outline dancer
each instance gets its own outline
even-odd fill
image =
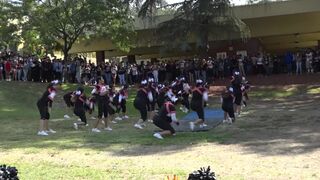
[[[190,109],[189,96],[191,90],[190,86],[187,82],[184,77],[180,79],[182,86],[181,84],[182,89],[179,91],[181,91],[182,103],[183,106],[180,108],[184,113],[188,113],[189,109]]]
[[[88,106],[89,102],[89,99],[88,101],[84,93],[84,89],[81,87],[79,87],[74,94],[73,98],[72,96],[74,103],[74,114],[80,118],[81,120],[81,122],[78,122],[74,123],[74,128],[77,130],[79,126],[88,126],[87,121],[85,109],[85,105],[87,104]]]
[[[233,105],[234,102],[233,89],[232,87],[226,87],[222,93],[221,96],[222,109],[224,112],[224,118],[223,123],[227,123],[231,124],[231,123],[235,122],[234,108]]]
[[[71,101],[72,95],[73,97],[75,92],[73,91],[71,92],[69,92],[63,96],[64,101],[67,106],[66,108],[66,112],[70,112],[70,109],[72,113],[74,105],[75,104]],[[70,116],[68,114],[68,113],[64,115],[65,120],[66,119],[70,119]]]
[[[166,97],[166,95],[170,89],[168,83],[163,83],[165,84],[159,84],[158,87],[158,92],[159,92],[158,94],[157,103],[159,110],[160,110],[165,101]]]
[[[110,121],[115,124],[117,123],[114,119],[114,115],[116,114],[117,110],[118,99],[116,97],[117,92],[116,91],[114,86],[112,85],[110,85],[109,88],[108,97],[109,95],[109,101],[107,107]]]
[[[108,125],[108,105],[109,101],[108,92],[108,87],[105,85],[103,80],[100,80],[98,86],[97,84],[93,90],[92,90],[91,94],[92,94],[97,97],[96,98],[98,106],[98,118],[92,130],[92,132],[101,132],[98,128],[98,127],[101,123],[104,127],[104,130],[112,131],[112,130]]]
[[[235,71],[233,77],[232,75],[231,84],[233,89],[233,93],[235,98],[234,103],[234,107],[235,115],[238,116],[240,115],[241,110],[242,94],[241,86],[242,78],[239,71]]]
[[[151,122],[152,122],[153,117],[155,112],[155,107],[157,100],[158,90],[153,78],[149,78],[148,81],[148,92],[150,92],[151,93],[153,98],[152,97],[152,101],[149,100],[147,105],[148,113],[148,121]]]
[[[167,95],[167,97],[165,102],[159,111],[154,117],[153,119],[153,123],[163,131],[155,133],[153,135],[154,137],[159,139],[163,139],[163,136],[166,136],[175,135],[175,131],[171,124],[173,122],[179,125],[179,123],[176,117],[176,112],[174,104],[178,99],[174,96],[173,95],[170,99]]]
[[[41,136],[46,136],[50,135],[47,133],[55,133],[57,132],[49,128],[48,122],[50,118],[50,114],[52,106],[53,101],[55,96],[56,96],[57,86],[59,83],[59,81],[58,80],[54,80],[48,85],[46,90],[43,94],[41,98],[37,101],[37,106],[40,113],[40,125],[39,130],[37,134]]]
[[[117,94],[116,99],[117,101],[118,99],[118,106],[117,111],[118,117],[115,118],[115,120],[120,120],[127,119],[129,118],[126,113],[126,100],[128,97],[128,85],[124,85]],[[119,114],[121,110],[122,114],[121,118],[119,115]]]
[[[199,79],[197,80],[196,81],[196,87],[192,90],[191,109],[197,113],[198,117],[198,119],[194,122],[190,122],[190,128],[193,132],[195,125],[200,125],[200,128],[203,128],[207,126],[204,122],[205,121],[204,112],[204,106],[206,101],[208,101],[208,91],[203,86],[203,81]]]
[[[147,80],[143,80],[141,83],[140,87],[137,93],[136,97],[134,101],[134,106],[138,111],[139,109],[140,114],[140,118],[134,126],[134,127],[139,129],[143,129],[143,126],[145,126],[145,122],[147,119],[147,105],[148,101],[153,101],[152,93],[148,92],[147,87]]]

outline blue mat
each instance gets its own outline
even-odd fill
[[[206,108],[204,112],[205,112],[205,120],[207,121],[211,121],[220,120],[224,118],[224,112],[220,109],[212,109]],[[193,111],[190,112],[180,120],[189,121],[193,121],[197,119],[198,119],[197,113]]]
[[[195,127],[194,131],[207,131],[221,124],[224,117],[224,112],[220,109],[205,108],[205,122],[208,126],[204,128]],[[190,131],[189,123],[190,121],[194,121],[199,118],[198,117],[196,113],[192,111],[190,112],[180,120],[180,125],[178,126],[174,124],[173,125],[174,129],[177,131]]]

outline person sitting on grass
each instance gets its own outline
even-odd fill
[[[89,104],[89,102],[86,97],[84,93],[84,89],[81,87],[79,87],[75,92],[73,97],[74,107],[74,114],[80,118],[81,120],[81,122],[78,122],[74,123],[74,128],[77,130],[79,126],[88,126],[87,121],[85,109],[85,104]]]
[[[207,126],[204,122],[205,121],[204,112],[204,108],[205,104],[208,100],[208,92],[206,88],[204,87],[203,86],[203,81],[199,79],[200,80],[196,80],[196,87],[192,90],[191,109],[197,113],[198,117],[198,119],[194,122],[190,122],[190,129],[193,131],[195,127],[195,125],[199,125],[201,129]]]
[[[221,96],[222,109],[224,112],[224,118],[223,123],[228,123],[230,124],[234,122],[235,121],[234,108],[233,106],[234,102],[233,89],[232,87],[226,87],[222,93]]]
[[[179,123],[176,117],[176,112],[174,104],[178,99],[174,96],[170,97],[172,98],[167,97],[165,102],[157,114],[154,116],[153,121],[154,125],[163,130],[161,131],[153,134],[154,137],[159,139],[163,139],[163,136],[166,136],[175,135],[175,131],[171,124],[173,122],[179,125]]]
[[[43,94],[41,98],[37,101],[37,106],[40,113],[40,125],[39,130],[37,134],[41,136],[48,136],[48,133],[55,133],[57,132],[49,128],[48,122],[50,118],[50,114],[54,97],[56,96],[57,86],[59,82],[58,80],[54,80],[48,85],[46,90]]]

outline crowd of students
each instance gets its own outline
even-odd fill
[[[197,113],[198,119],[190,123],[190,129],[193,131],[197,125],[200,129],[206,127],[204,109],[208,100],[208,85],[202,79],[197,79],[193,88],[183,75],[169,83],[157,83],[151,73],[147,78],[141,81],[135,98],[133,104],[135,108],[140,114],[140,119],[134,125],[135,128],[142,129],[147,125],[148,120],[161,129],[161,131],[153,134],[153,136],[162,140],[164,136],[175,135],[175,130],[172,126],[172,123],[180,124],[176,116],[176,109],[177,103],[181,104],[180,109],[185,113],[191,110]],[[99,133],[103,130],[112,131],[111,124],[121,120],[130,118],[126,114],[126,100],[128,97],[128,85],[122,86],[120,90],[116,91],[114,85],[107,85],[103,79],[100,79],[98,84],[95,85],[89,98],[86,97],[83,87],[79,87],[75,91],[69,92],[63,96],[66,105],[73,110],[73,114],[80,118],[80,122],[75,122],[73,125],[75,129],[88,126],[86,111],[91,115],[96,105],[98,113],[97,120],[92,126],[92,132]],[[246,94],[249,88],[247,83],[238,70],[234,70],[231,83],[222,93],[221,98],[222,108],[225,113],[223,122],[231,124],[235,121],[235,115],[241,114],[240,113],[242,103],[246,104]],[[55,133],[55,130],[49,129],[48,122],[50,115],[50,110],[54,98],[57,92],[57,85],[60,81],[56,80],[51,82],[37,104],[40,114],[40,127],[37,135],[47,136],[50,133]],[[65,118],[71,118],[66,113]],[[188,97],[191,95],[191,99]]]
[[[184,76],[188,82],[195,83],[198,78],[209,83],[218,78],[230,77],[236,68],[242,76],[261,74],[267,76],[280,73],[291,73],[302,74],[303,72],[310,73],[315,73],[320,71],[320,50],[307,50],[294,53],[288,52],[282,56],[273,56],[269,54],[257,53],[259,54],[249,57],[240,55],[231,57],[199,59],[162,60],[151,62],[146,62],[142,61],[138,64],[125,62],[107,62],[96,65],[90,61],[83,57],[76,57],[67,61],[63,61],[59,59],[45,57],[40,59],[35,56],[23,56],[13,53],[1,53],[0,58],[0,80],[4,80],[45,82],[49,82],[56,78],[62,82],[89,84],[96,84],[101,77],[107,85],[113,85],[118,84],[122,85],[126,84],[131,85],[136,84],[151,74],[152,74],[156,83],[162,83],[166,81],[172,81],[177,77]]]

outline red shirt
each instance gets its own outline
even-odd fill
[[[8,60],[5,65],[5,69],[7,72],[11,71],[11,64]]]

